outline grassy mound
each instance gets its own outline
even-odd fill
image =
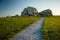
[[[12,37],[17,33],[24,29],[36,21],[40,19],[40,17],[8,17],[4,18],[0,18],[0,40],[7,40]]]
[[[60,40],[60,16],[57,16],[53,17],[48,17],[45,19],[44,26],[42,32],[43,37],[42,35],[43,39],[44,40]]]

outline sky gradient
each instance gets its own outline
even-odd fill
[[[25,8],[29,6],[34,7],[39,11],[37,12],[40,12],[46,9],[51,9],[54,16],[55,15],[60,15],[60,0],[0,0],[0,17],[8,16],[17,15],[15,14],[21,15],[21,13],[23,10]]]

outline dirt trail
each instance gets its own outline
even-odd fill
[[[43,26],[44,20],[46,18],[42,17],[40,20],[34,23],[24,30],[16,35],[12,38],[9,40],[42,40],[42,37],[41,30]]]

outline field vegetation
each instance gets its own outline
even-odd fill
[[[40,19],[40,17],[7,17],[5,18],[0,18],[0,40],[7,40],[12,37],[17,33],[23,30],[30,25],[36,21]]]
[[[60,40],[60,16],[54,16],[52,17],[46,17],[42,31],[42,33],[43,37],[42,35],[43,40]]]

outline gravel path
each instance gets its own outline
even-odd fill
[[[43,23],[45,18],[43,16],[40,20],[31,25],[26,29],[16,35],[12,38],[10,39],[13,40],[42,40],[42,37],[41,30],[43,26]]]

